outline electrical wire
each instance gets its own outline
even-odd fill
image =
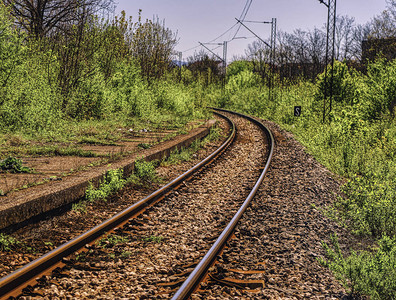
[[[243,10],[241,15],[239,19],[240,20],[243,22],[244,21],[247,14],[253,1],[254,0],[247,0],[247,2],[246,2],[244,10]],[[232,39],[230,40],[233,40],[235,38],[239,31],[241,27],[241,24],[239,24],[239,26]]]
[[[230,42],[234,40],[240,29],[241,25],[239,22],[237,22],[233,25],[223,33],[217,37],[206,43],[205,44],[214,42],[228,33],[232,30],[237,26],[238,26],[238,28],[235,33],[233,37],[226,42]],[[244,8],[239,19],[243,21],[245,18],[248,12],[253,1],[254,0],[247,0],[245,4]],[[202,46],[200,45],[198,45],[180,52],[184,53],[187,52],[198,48]],[[215,50],[222,46],[218,46],[211,50]]]

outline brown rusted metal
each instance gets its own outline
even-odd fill
[[[209,156],[189,170],[158,190],[99,225],[79,236],[66,243],[8,275],[0,279],[0,299],[6,299],[12,296],[18,296],[26,286],[37,284],[36,280],[42,276],[49,273],[56,268],[62,265],[62,258],[66,257],[78,251],[83,248],[88,244],[92,244],[104,234],[111,231],[124,224],[130,219],[139,215],[166,195],[182,184],[182,182],[188,179],[195,173],[221,155],[235,139],[236,133],[235,125],[224,114],[216,113],[224,118],[230,123],[232,129],[229,137],[220,147]]]
[[[193,271],[173,297],[172,300],[176,300],[187,299],[198,289],[200,284],[207,276],[209,268],[215,263],[216,259],[221,252],[232,235],[238,222],[249,205],[252,199],[256,193],[269,167],[273,155],[275,142],[271,132],[262,122],[243,114],[220,109],[212,108],[219,111],[230,112],[246,118],[259,126],[265,133],[267,137],[269,148],[266,164],[259,178],[243,204],[211,248]]]

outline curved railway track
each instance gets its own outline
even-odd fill
[[[153,206],[165,197],[171,199],[161,208],[171,215],[183,206],[191,210],[191,224],[201,218],[205,221],[201,223],[209,223],[208,228],[214,228],[208,235],[200,237],[200,241],[208,240],[213,243],[202,247],[197,244],[191,247],[185,237],[181,239],[181,244],[172,247],[179,248],[185,243],[188,251],[195,250],[188,260],[181,258],[182,263],[188,262],[192,265],[184,272],[191,275],[186,279],[185,273],[178,278],[177,269],[171,261],[172,267],[162,268],[155,266],[157,274],[163,274],[154,280],[157,294],[172,295],[182,282],[185,282],[174,295],[174,299],[185,299],[198,288],[201,281],[207,277],[208,270],[223,249],[226,242],[230,237],[237,223],[254,195],[268,168],[272,156],[274,142],[271,134],[262,123],[250,118],[256,125],[249,124],[250,129],[238,129],[238,140],[233,144],[237,134],[234,124],[229,138],[209,157],[165,186],[110,219],[0,280],[0,298],[20,295],[23,288],[38,283],[40,277],[59,267],[65,267],[66,271],[58,271],[59,278],[63,279],[65,287],[74,286],[67,278],[73,271],[73,264],[81,266],[74,269],[82,269],[94,274],[110,271],[97,259],[116,259],[117,249],[106,247],[114,242],[109,239],[99,246],[95,242],[104,235],[112,233],[131,249],[140,243],[147,248],[160,247],[157,242],[162,240],[162,235],[167,235],[172,227],[182,227],[181,223],[174,225],[176,220],[183,218],[176,214],[167,220],[165,214]],[[223,176],[240,167],[247,175],[234,175],[233,182],[229,186],[218,177],[220,172]],[[198,210],[203,210],[208,197],[220,203],[215,214],[207,208],[210,218]],[[206,166],[223,153],[228,157],[220,157],[220,162],[216,164],[217,172],[212,175]],[[199,181],[212,176],[217,183],[217,189]],[[201,198],[203,193],[206,197],[205,202],[192,203],[191,198]],[[77,261],[75,252],[88,253],[83,255],[83,263]],[[268,144],[268,150],[258,149],[257,143]],[[90,282],[96,281],[87,275],[79,273],[78,278],[85,277]],[[48,287],[64,296],[58,289],[63,284]],[[224,186],[229,195],[221,195],[218,190]],[[200,171],[191,182],[185,183],[196,171]],[[142,285],[139,289],[147,288],[151,290],[153,286],[147,283]],[[196,225],[187,225],[199,232],[200,221]],[[172,244],[171,234],[163,238],[166,242]],[[136,264],[130,268],[134,274],[139,269]],[[264,161],[266,156],[266,163],[250,161],[260,158]],[[120,255],[125,258],[130,251],[124,250]],[[239,124],[247,116],[237,116]],[[236,154],[239,150],[245,157],[241,158]],[[189,195],[183,200],[178,197],[184,194]],[[217,200],[219,197],[231,197],[226,200]],[[154,226],[166,226],[158,231]],[[242,183],[240,188],[235,187],[236,182]],[[74,296],[86,297],[89,295],[74,294]],[[181,234],[188,236],[184,228]],[[158,225],[167,221],[169,225]],[[233,151],[227,149],[232,144]],[[64,259],[71,255],[75,258]],[[241,150],[242,146],[249,148]],[[250,153],[256,153],[251,158]],[[100,279],[96,285],[101,285]],[[139,257],[145,256],[141,252]],[[191,266],[197,266],[193,270]]]

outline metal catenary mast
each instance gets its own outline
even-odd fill
[[[336,0],[328,0],[326,1],[322,0],[318,1],[323,4],[328,8],[327,29],[326,47],[325,66],[324,90],[323,113],[323,124],[329,116],[332,109],[333,91],[334,70],[335,48],[335,40],[336,18]],[[329,77],[327,72],[329,63],[331,66],[330,75]]]

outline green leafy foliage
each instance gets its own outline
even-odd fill
[[[385,180],[375,174],[370,175],[356,176],[347,182],[343,187],[343,191],[347,197],[340,197],[336,204],[347,218],[352,221],[352,226],[357,233],[363,234],[367,234],[375,236],[381,236],[384,234],[391,236],[396,236],[396,180]]]
[[[252,62],[244,60],[238,60],[234,61],[227,66],[227,77],[228,79],[245,71],[250,71],[252,72],[254,67],[253,66]]]
[[[20,242],[16,239],[8,235],[6,235],[2,233],[0,233],[0,251],[12,251]]]
[[[378,239],[381,245],[383,236],[389,236],[386,243],[390,248],[395,249],[396,221],[396,122],[394,115],[396,78],[395,65],[396,60],[386,61],[379,59],[369,65],[365,74],[356,71],[339,62],[335,63],[335,81],[333,105],[329,120],[323,123],[322,116],[324,89],[324,74],[319,75],[316,83],[307,82],[303,80],[276,86],[273,91],[274,101],[269,101],[267,88],[255,85],[247,86],[241,81],[228,81],[237,87],[224,94],[208,90],[208,98],[215,100],[217,105],[241,111],[274,121],[287,130],[292,131],[300,142],[322,163],[332,171],[344,177],[347,183],[342,187],[343,196],[338,198],[332,209],[337,219],[350,226],[355,234],[368,235]],[[337,248],[330,253],[334,263],[332,267],[342,281],[351,287],[351,292],[369,295],[374,299],[393,299],[396,293],[393,283],[395,279],[393,270],[395,254],[394,250],[386,252],[380,245],[378,252],[353,253],[345,258]],[[298,117],[293,116],[293,106],[302,106],[302,114]]]
[[[396,292],[396,243],[394,239],[385,236],[379,240],[379,247],[373,253],[365,251],[359,254],[353,251],[348,257],[344,258],[338,243],[337,236],[332,236],[330,246],[323,242],[323,246],[326,251],[327,259],[318,259],[323,265],[330,268],[341,282],[350,290],[351,294],[359,293],[370,296],[370,299],[394,299]]]
[[[186,123],[193,118],[204,116],[202,98],[197,99],[188,87],[174,82],[174,78],[168,77],[166,71],[169,65],[167,54],[174,43],[174,35],[159,22],[133,23],[123,15],[111,21],[106,21],[93,17],[87,18],[86,23],[78,24],[70,28],[63,34],[40,40],[29,39],[19,34],[12,25],[13,21],[2,3],[0,9],[0,58],[0,134],[15,133],[37,136],[69,136],[69,128],[81,126],[86,122],[96,121],[101,122],[117,122],[126,124],[142,120],[153,123],[166,122]],[[142,75],[140,59],[132,57],[131,44],[139,46],[140,39],[150,46],[150,42],[160,50],[162,42],[168,43],[166,52],[161,60],[162,64],[153,76],[145,74],[149,78],[162,76],[164,80],[148,82],[147,78]],[[146,74],[156,62],[150,58],[145,65]],[[150,31],[155,33],[155,40],[150,40]],[[161,35],[170,39],[161,41]]]
[[[161,236],[157,236],[151,235],[153,236],[144,237],[143,240],[144,242],[151,243],[160,243],[162,242],[164,238]]]
[[[144,182],[152,182],[156,180],[157,176],[155,170],[155,166],[153,162],[149,162],[147,161],[143,158],[135,160],[135,166],[134,173],[137,177],[140,180]]]
[[[332,88],[333,96],[333,100],[336,102],[346,104],[354,104],[354,101],[356,101],[355,95],[356,89],[356,83],[354,80],[355,73],[350,71],[347,66],[347,65],[338,61],[334,61],[334,68],[328,65],[327,72],[327,85],[325,85],[325,73],[319,74],[316,84],[317,84],[317,88],[315,96],[316,100],[322,100],[326,92],[327,97],[330,95],[330,83],[332,72],[333,74],[333,84]]]
[[[388,62],[383,59],[379,59],[372,63],[368,66],[367,75],[364,79],[364,83],[366,88],[362,89],[362,95],[363,100],[361,103],[360,112],[365,120],[379,120],[390,114],[394,117],[394,110],[396,103],[396,86],[395,82],[396,76],[396,59]]]
[[[5,87],[13,76],[16,68],[21,62],[21,54],[23,50],[22,40],[23,42],[23,36],[19,34],[12,23],[9,13],[8,9],[2,1],[0,4],[0,86]],[[2,101],[0,98],[0,103]]]
[[[27,173],[31,172],[30,168],[26,167],[23,166],[23,161],[20,159],[13,157],[7,157],[7,158],[1,161],[0,162],[0,170],[5,172],[16,173]]]
[[[85,199],[91,202],[101,199],[105,201],[107,197],[124,187],[127,182],[123,177],[123,169],[117,169],[115,170],[111,170],[107,171],[102,182],[96,190],[91,183],[89,187],[86,192]]]
[[[238,90],[243,89],[249,88],[257,86],[260,81],[260,77],[258,75],[247,69],[248,70],[243,70],[235,75],[229,77],[229,79],[226,88],[228,93],[232,94],[236,93]]]
[[[99,247],[106,248],[110,248],[116,246],[116,245],[125,243],[129,241],[130,240],[126,237],[120,235],[114,234],[110,234],[103,238],[98,241],[97,244]]]

